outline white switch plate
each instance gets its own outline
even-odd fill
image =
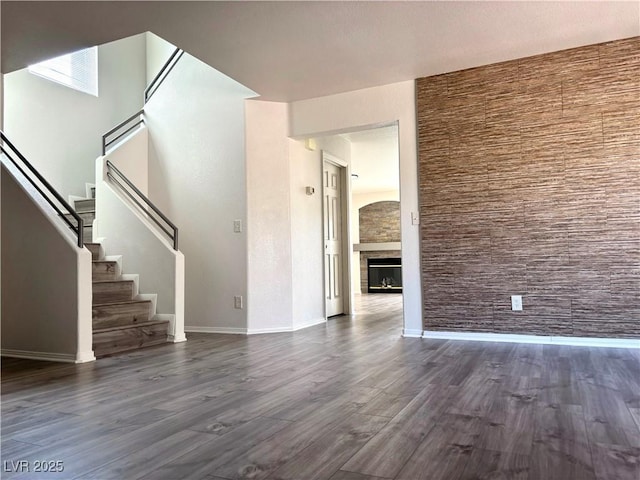
[[[420,221],[419,214],[418,212],[411,212],[411,219],[412,225],[419,225]]]
[[[522,311],[523,309],[522,300],[522,296],[520,295],[512,295],[511,297],[512,311]]]
[[[234,233],[241,233],[242,231],[242,221],[240,220],[234,220],[233,224],[234,226]]]

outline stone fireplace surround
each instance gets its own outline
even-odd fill
[[[368,293],[368,279],[367,258],[388,258],[401,257],[400,210],[400,203],[396,201],[380,201],[366,205],[359,209],[359,227],[360,243],[353,246],[354,250],[360,252],[360,269],[361,293]]]

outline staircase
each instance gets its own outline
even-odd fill
[[[155,320],[155,302],[145,298],[151,295],[140,295],[137,290],[137,275],[122,275],[121,270],[121,257],[105,256],[104,249],[100,243],[93,243],[92,223],[95,217],[95,198],[87,198],[73,200],[74,208],[84,221],[84,244],[92,253],[92,310],[93,348],[96,358],[149,346],[167,343],[169,320]]]

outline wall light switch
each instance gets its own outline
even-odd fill
[[[240,220],[234,220],[233,225],[234,229],[234,233],[241,233],[242,231],[242,221]]]
[[[512,311],[522,311],[523,309],[522,300],[522,296],[520,295],[512,295],[511,297]]]
[[[411,212],[411,221],[412,225],[419,225],[420,221],[419,214],[418,212]]]
[[[241,295],[238,295],[234,296],[234,308],[237,309],[242,309],[243,307],[243,298]]]

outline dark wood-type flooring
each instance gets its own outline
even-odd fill
[[[453,341],[401,338],[401,297],[397,295],[359,296],[358,316],[333,318],[328,324],[293,333],[250,336],[191,334],[187,343],[150,348],[81,365],[74,365],[2,359],[2,478],[85,479],[311,479],[356,480],[395,479],[637,480],[640,476],[640,352],[635,350]],[[62,461],[65,470],[60,473],[33,473],[35,461]],[[14,472],[18,460],[28,460],[30,472]]]

